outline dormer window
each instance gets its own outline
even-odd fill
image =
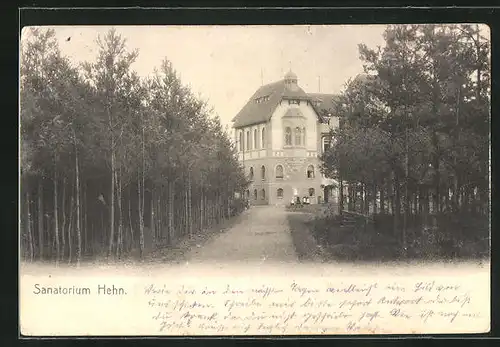
[[[270,97],[271,96],[267,95],[265,96],[259,97],[255,99],[255,102],[259,104],[266,101],[269,101]]]
[[[296,100],[292,99],[290,101],[289,99],[289,104],[293,104],[300,105],[300,100]]]

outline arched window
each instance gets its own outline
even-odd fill
[[[261,179],[264,180],[265,180],[266,172],[265,166],[263,165],[262,164],[261,171]]]
[[[258,197],[257,194],[257,189],[254,189],[254,198],[256,201]]]
[[[286,127],[285,130],[285,145],[292,145],[292,132],[290,127]]]
[[[265,137],[265,128],[263,128],[262,131],[261,147],[261,148],[265,148],[266,144]]]
[[[252,180],[254,179],[254,172],[253,167],[250,167],[249,172],[249,179]]]
[[[265,189],[262,189],[261,192],[261,196],[262,200],[265,200],[266,196]]]
[[[284,177],[284,173],[283,166],[281,165],[277,165],[276,168],[276,178],[278,178],[282,179]]]
[[[283,190],[282,188],[278,188],[277,191],[277,197],[279,198],[283,198]]]
[[[314,167],[311,165],[309,165],[307,169],[307,178],[310,178],[311,179],[315,177],[314,174]]]
[[[258,149],[258,138],[257,129],[254,129],[254,149]]]
[[[302,135],[301,129],[298,126],[295,130],[295,144],[296,146],[300,146],[301,145]]]
[[[309,188],[309,196],[311,197],[315,195],[315,189],[313,188]]]
[[[248,200],[250,193],[250,192],[247,188],[246,193],[246,197]]]
[[[251,140],[250,133],[248,130],[246,133],[246,138],[247,142],[246,147],[247,150],[251,150]]]
[[[240,151],[244,151],[244,145],[243,132],[240,132],[239,137],[239,143]]]

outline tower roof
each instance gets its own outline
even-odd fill
[[[285,80],[289,80],[291,79],[295,80],[297,79],[297,75],[293,72],[290,70],[285,74],[284,78]]]

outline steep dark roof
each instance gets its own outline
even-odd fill
[[[313,106],[320,119],[323,112],[332,113],[337,96],[331,94],[311,93],[307,94],[298,86],[293,90],[285,86],[285,80],[281,80],[260,87],[254,94],[240,111],[233,119],[233,127],[237,128],[265,122],[269,121],[274,111],[281,100],[292,98],[302,100],[309,100],[313,102]],[[317,105],[314,101],[320,101]],[[255,101],[260,98],[260,102]]]
[[[333,113],[334,108],[336,104],[334,103],[338,101],[338,96],[333,94],[314,93],[310,93],[307,95],[309,95],[314,106],[316,111],[321,114],[324,112],[329,113]],[[316,102],[320,102],[317,105]]]
[[[233,125],[235,128],[266,122],[270,119],[276,107],[282,99],[292,98],[296,99],[307,100],[309,99],[308,95],[299,87],[294,90],[286,87],[283,79],[260,87],[249,100],[247,103],[233,119]],[[255,101],[260,98],[264,98],[260,103]]]

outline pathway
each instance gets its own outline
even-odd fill
[[[189,263],[208,262],[224,263],[243,262],[277,262],[281,263],[298,262],[290,233],[287,217],[287,212],[283,207],[267,206],[254,206],[244,212],[240,219],[239,223],[219,235],[208,243],[199,248],[194,248],[187,256]]]

